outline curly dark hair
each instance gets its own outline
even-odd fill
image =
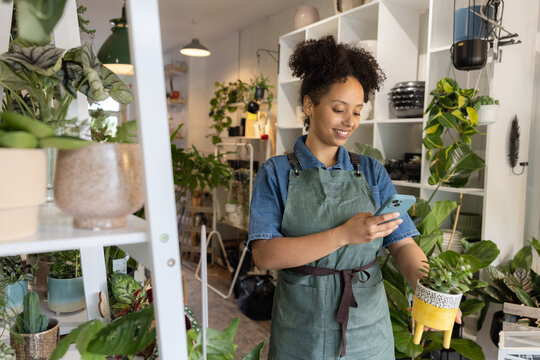
[[[386,77],[376,60],[370,53],[363,49],[346,44],[336,42],[333,36],[329,35],[318,39],[307,40],[299,43],[290,58],[288,63],[293,72],[293,76],[298,77],[302,80],[300,95],[300,103],[306,94],[311,98],[314,104],[318,105],[322,96],[329,92],[332,85],[337,82],[345,82],[348,77],[353,77],[360,82],[364,90],[364,102],[366,102],[370,93],[379,89]],[[306,119],[306,128],[309,128],[309,119]]]

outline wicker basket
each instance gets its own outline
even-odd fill
[[[467,213],[460,212],[458,222],[456,229],[462,232],[464,237],[473,238],[480,238],[481,234],[482,218],[481,214]],[[455,212],[452,216],[452,221],[455,222]]]

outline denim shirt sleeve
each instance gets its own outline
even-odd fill
[[[251,249],[251,240],[269,239],[283,236],[280,231],[285,204],[283,193],[280,189],[283,185],[278,172],[273,158],[264,163],[257,173],[254,184],[250,209],[250,216],[248,240],[248,249]],[[284,169],[288,174],[288,168]],[[286,190],[285,192],[285,200],[286,198]]]
[[[370,166],[373,171],[371,178],[375,184],[371,185],[373,194],[378,206],[385,202],[387,198],[393,194],[397,193],[395,188],[385,168],[378,162],[370,158],[371,166]],[[391,244],[409,237],[414,237],[420,235],[409,215],[406,214],[402,217],[403,221],[394,232],[383,238],[383,247],[387,247]]]

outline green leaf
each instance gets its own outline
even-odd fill
[[[23,68],[44,76],[51,76],[60,70],[62,63],[62,55],[65,50],[57,48],[53,45],[49,45],[36,47],[23,48],[13,44],[12,48],[12,52],[0,55],[0,60],[4,61],[16,70]]]
[[[389,282],[386,280],[384,280],[384,285],[386,293],[389,299],[398,306],[400,310],[404,312],[408,312],[409,303],[405,295],[395,287]]]
[[[476,343],[468,339],[452,339],[451,342],[450,347],[456,351],[461,355],[471,360],[485,360],[485,357],[481,347]]]
[[[231,322],[227,328],[222,331],[222,336],[229,340],[230,342],[234,342],[234,339],[238,328],[239,322],[239,318],[235,317]]]
[[[536,305],[532,298],[520,288],[516,287],[515,289],[515,293],[517,297],[524,305],[532,307],[536,307]]]
[[[444,159],[437,168],[442,181],[453,187],[464,187],[472,172],[485,168],[485,161],[472,151],[468,146],[462,145],[458,145],[451,148],[448,152],[448,156],[445,162]]]
[[[456,130],[458,129],[458,122],[455,117],[455,116],[450,113],[446,112],[442,114],[443,115],[439,118],[439,122],[442,126]]]
[[[380,162],[382,164],[384,164],[384,159],[380,151],[377,149],[366,144],[356,143],[355,144],[359,154],[362,154],[373,158]]]
[[[469,315],[474,314],[482,310],[482,309],[485,305],[485,301],[484,301],[477,299],[469,299],[464,301],[460,304],[460,308],[462,312],[462,317],[465,317]]]
[[[136,299],[134,294],[137,290],[141,290],[143,289],[142,285],[138,283],[135,279],[130,276],[126,274],[120,273],[113,273],[111,281],[111,286],[113,295],[117,302],[125,304],[131,304],[135,303]],[[137,297],[137,299],[142,296],[143,291],[140,291]]]
[[[49,42],[50,35],[63,13],[66,0],[43,0],[39,1],[31,0],[16,0],[16,6],[17,10],[16,15],[18,35],[25,40],[35,43],[44,44]]]
[[[469,118],[473,124],[478,125],[478,114],[475,109],[471,107],[467,107],[466,110],[469,117]]]
[[[479,260],[481,268],[484,268],[491,264],[497,257],[499,255],[500,251],[495,243],[489,240],[483,240],[478,242],[473,243],[469,248],[465,250],[465,254],[473,256]]]
[[[444,78],[440,80],[439,84],[442,85],[442,88],[445,92],[447,94],[453,93],[455,90],[455,86],[451,86],[453,85],[449,78]]]
[[[401,353],[406,355],[408,357],[414,358],[420,355],[423,351],[423,347],[419,344],[417,345],[413,343],[413,337],[410,333],[406,332],[394,332],[394,343],[395,349]]]
[[[243,359],[244,360],[260,360],[264,346],[265,346],[269,339],[269,337],[267,337],[264,341],[255,346]]]
[[[71,344],[78,342],[79,338],[87,338],[89,339],[86,335],[90,333],[95,334],[96,330],[98,331],[106,326],[106,324],[98,320],[92,320],[82,324],[72,331],[58,342],[58,344],[51,356],[50,360],[54,360],[61,359],[67,352]],[[103,356],[100,358],[105,359],[105,357]]]
[[[427,255],[431,254],[435,247],[439,239],[442,239],[442,231],[438,230],[439,231],[434,231],[433,233],[424,235],[420,235],[415,238],[415,241],[417,241],[418,245],[426,255]]]
[[[426,135],[422,140],[422,141],[424,145],[427,149],[435,149],[442,148],[443,144],[442,140],[440,136],[436,134],[429,134],[431,135]]]
[[[121,354],[124,355],[134,355],[141,351],[152,342],[156,339],[156,328],[151,328],[151,324],[154,319],[153,306],[148,306],[137,312],[131,313],[100,330],[88,345],[88,350],[96,354],[111,355]]]
[[[525,246],[516,253],[513,260],[512,265],[512,272],[517,268],[522,268],[526,270],[527,272],[531,269],[532,261],[532,255],[531,246]]]
[[[432,211],[425,216],[422,222],[419,227],[419,230],[422,235],[428,235],[439,229],[444,220],[446,219],[457,206],[457,204],[455,201],[445,200],[434,202]]]

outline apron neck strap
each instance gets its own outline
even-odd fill
[[[300,174],[297,167],[299,163],[299,161],[295,153],[296,152],[292,152],[286,155],[289,163],[293,169],[293,175],[297,177],[300,175]]]
[[[361,177],[362,175],[360,171],[360,167],[361,161],[359,154],[351,152],[348,152],[351,162],[355,170],[354,174],[358,177]]]

